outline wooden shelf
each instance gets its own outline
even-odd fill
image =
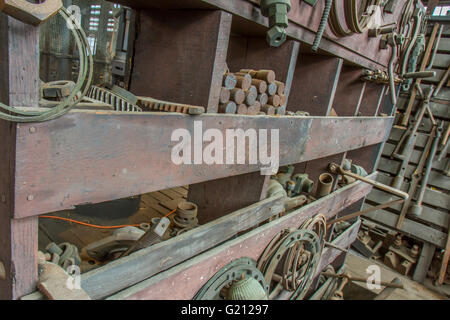
[[[227,129],[279,129],[280,165],[300,163],[380,143],[386,140],[393,118],[362,117],[356,118],[247,116],[212,114],[198,116],[164,113],[144,113],[128,114],[113,112],[74,111],[63,117],[49,122],[17,125],[15,168],[15,194],[14,217],[19,218],[67,209],[75,205],[86,203],[96,203],[154,191],[253,172],[261,171],[258,165],[174,165],[171,160],[172,149],[178,142],[171,142],[171,135],[175,129],[186,129],[194,138],[194,126],[196,122],[202,125],[204,131],[211,128],[220,130],[224,137]]]
[[[216,271],[233,260],[245,256],[257,260],[267,245],[278,232],[285,229],[298,227],[307,219],[320,213],[330,219],[342,209],[366,196],[373,189],[371,185],[359,181],[338,190],[333,193],[310,204],[293,211],[280,218],[268,223],[225,243],[240,231],[256,226],[280,212],[280,199],[270,198],[242,209],[176,237],[137,252],[82,275],[81,284],[84,290],[94,299],[103,299],[112,295],[114,299],[191,299],[200,288],[213,276]],[[342,247],[347,247],[354,241],[359,225],[359,221],[333,242]],[[324,256],[317,273],[334,260],[341,252],[334,249],[325,249]],[[176,282],[185,284],[182,290],[173,290],[171,282],[176,278]],[[204,277],[195,281],[185,280],[193,273]],[[42,299],[41,293],[34,293],[24,299]],[[368,177],[375,180],[377,172]],[[167,290],[172,292],[169,296]],[[154,263],[159,261],[164,263]]]

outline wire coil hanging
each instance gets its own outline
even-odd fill
[[[86,35],[76,20],[66,8],[62,7],[59,11],[59,14],[63,17],[73,34],[76,42],[80,58],[80,71],[74,89],[68,97],[56,106],[50,110],[42,111],[26,111],[0,103],[0,118],[7,121],[24,123],[29,122],[39,122],[48,121],[59,117],[65,114],[75,107],[86,95],[91,85],[93,73],[93,60],[91,51],[87,39]]]

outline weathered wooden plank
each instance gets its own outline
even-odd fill
[[[291,95],[290,104],[288,109],[293,112],[298,111],[306,111],[315,116],[328,116],[330,113],[335,100],[335,97],[339,83],[343,62],[340,58],[303,54],[299,58],[294,76],[293,86],[296,88]],[[312,181],[318,181],[319,176],[326,170],[330,162],[334,162],[341,163],[344,154],[342,153],[310,161],[305,164],[300,164],[295,166],[295,173],[307,173]],[[311,193],[314,195],[318,187],[316,182]],[[318,72],[325,76],[317,77]]]
[[[426,188],[423,201],[426,204],[437,207],[447,210],[450,206],[450,195],[440,191],[431,189],[430,188]],[[393,178],[385,174],[380,173],[377,177],[377,181],[389,185],[393,182]],[[401,186],[401,190],[407,192],[410,186],[409,182],[405,181]],[[415,196],[414,194],[413,199],[416,199],[418,191],[417,189]]]
[[[445,229],[447,228],[450,220],[449,213],[437,210],[432,208],[426,205],[420,217],[416,218],[410,217],[411,220],[419,221],[424,221],[428,223],[432,224]],[[376,204],[381,204],[389,202],[397,198],[379,190],[374,190],[367,196],[367,200],[368,200]],[[400,204],[391,207],[391,209],[396,211],[399,215],[404,205]]]
[[[431,102],[430,104],[430,108],[434,116],[438,118],[449,119],[450,119],[450,114],[449,107],[450,106],[435,102]],[[407,101],[408,97],[403,97],[399,98],[398,110],[402,111],[406,110],[406,103],[402,103],[406,101]],[[421,106],[421,102],[417,99],[413,105],[412,114],[415,114],[420,106]]]
[[[389,141],[396,142],[398,142],[401,138],[405,130],[405,129],[397,127],[393,127],[389,139]],[[418,132],[418,135],[416,141],[416,147],[424,148],[427,142],[428,138],[428,134]]]
[[[419,282],[419,283],[423,283],[426,278],[429,269],[435,252],[436,248],[435,246],[426,242],[424,242],[422,246],[422,249],[420,254],[419,259],[415,268],[413,276],[413,280]]]
[[[428,185],[442,189],[450,190],[450,178],[441,174],[439,171],[432,170],[430,174],[430,179],[429,177]],[[401,163],[382,157],[378,166],[378,170],[395,175],[398,173]],[[405,178],[410,180],[411,176],[415,169],[415,166],[409,164],[406,169]]]
[[[33,291],[35,287],[37,278],[38,221],[36,217],[18,220],[12,219],[14,210],[14,189],[15,183],[14,178],[16,166],[15,162],[16,140],[17,129],[15,124],[0,120],[0,136],[2,140],[0,146],[0,268],[4,268],[4,279],[0,279],[0,300],[16,299]],[[6,104],[36,107],[39,99],[39,78],[38,74],[39,58],[38,44],[39,40],[38,29],[18,21],[0,12],[0,101]]]
[[[149,10],[140,12],[140,30],[146,30],[137,36],[133,71],[130,90],[137,95],[153,97],[157,99],[195,105],[205,106],[208,112],[217,112],[223,74],[225,70],[228,45],[232,18],[231,14],[219,10],[215,11],[195,10],[186,12],[179,11]]]
[[[198,205],[198,219],[201,224],[207,223],[225,215],[247,206],[260,200],[263,192],[266,176],[262,175],[258,172],[252,172],[252,173],[208,181],[197,184],[191,184],[187,200]]]
[[[169,290],[171,299],[191,299],[200,288],[221,268],[230,262],[244,256],[257,260],[267,245],[277,233],[286,228],[298,228],[306,219],[319,213],[324,213],[329,219],[345,206],[355,202],[372,189],[369,185],[358,182],[352,185],[342,188],[332,195],[321,199],[272,222],[255,229],[214,249],[209,251],[154,277],[107,298],[110,299],[167,299]],[[180,283],[185,283],[184,290],[173,290]],[[344,246],[351,245],[347,242]]]
[[[204,163],[196,165],[186,164],[176,165],[171,161],[172,149],[180,141],[170,142],[174,128],[184,129],[194,138],[194,127],[202,126],[204,132],[208,129],[218,129],[224,136],[227,129],[239,128],[245,130],[259,128],[267,129],[270,135],[271,130],[279,130],[279,147],[280,165],[284,165],[303,162],[382,142],[387,138],[388,129],[392,124],[393,118],[344,118],[247,116],[243,117],[232,115],[205,115],[194,117],[180,114],[152,113],[130,113],[75,111],[55,120],[37,124],[22,124],[18,126],[17,149],[15,216],[22,217],[67,209],[75,205],[88,202],[95,203],[190,184],[236,175],[259,171],[261,166],[257,164],[244,165],[208,164]],[[197,144],[205,147],[210,143],[204,142]],[[236,146],[230,150],[235,152]]]
[[[416,165],[419,163],[422,153],[423,152],[416,149],[415,148],[412,153],[409,163],[412,164]],[[383,155],[386,157],[390,157],[396,146],[397,145],[395,145],[391,143],[387,143],[386,142],[385,147],[383,150]],[[433,164],[433,168],[437,170],[441,170],[441,171],[445,169],[446,161],[446,159],[444,159],[440,161],[434,161]],[[395,161],[397,160],[392,160]]]
[[[299,58],[294,75],[293,86],[295,89],[290,93],[289,111],[304,111],[308,112],[313,116],[323,116],[328,114],[332,107],[339,79],[340,73],[342,68],[343,60],[339,58],[305,54],[301,54]]]
[[[428,242],[434,244],[442,249],[444,247],[447,239],[447,234],[433,228],[417,222],[413,221],[409,219],[405,219],[400,231],[413,238]],[[368,214],[364,217],[369,218],[369,219],[391,228],[396,229],[395,227],[398,219],[398,215],[384,210],[379,210]],[[367,203],[363,205],[366,210],[372,206]]]
[[[283,202],[278,198],[270,198],[238,211],[208,224],[203,225],[191,231],[161,243],[139,251],[125,258],[114,261],[103,267],[82,275],[82,287],[94,299],[102,298],[119,290],[134,284],[190,258],[232,237],[238,233],[248,229],[264,221],[283,210]]]
[[[438,52],[443,53],[450,53],[450,38],[442,37],[439,43]]]
[[[364,94],[364,89],[365,87],[364,82],[360,80],[362,73],[361,69],[352,66],[348,66],[344,65],[342,68],[334,100],[333,107],[338,115],[339,116],[356,116],[356,112],[357,108],[361,101]]]
[[[437,55],[436,53],[435,59],[433,63],[433,68],[448,68],[448,67],[450,64],[450,55],[446,54],[438,53]]]

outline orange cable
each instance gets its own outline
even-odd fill
[[[114,229],[126,227],[132,226],[130,227],[136,227],[140,226],[140,224],[130,225],[110,226],[100,226],[82,222],[66,218],[53,216],[38,216],[41,218],[46,218],[50,219],[61,220],[78,224],[94,228],[103,229]]]
[[[166,218],[172,214],[177,210],[175,209],[173,210],[163,217]]]
[[[126,227],[138,227],[141,225],[139,224],[128,225],[110,226],[100,226],[87,223],[71,219],[61,217],[53,216],[49,216],[43,215],[38,217],[43,218],[59,220],[60,220],[74,223],[94,228],[103,229],[116,229]],[[172,214],[177,210],[175,209],[170,212],[166,215],[163,217],[166,218]]]

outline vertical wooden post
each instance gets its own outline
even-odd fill
[[[16,299],[35,290],[37,277],[38,221],[37,217],[22,219],[13,219],[14,207],[15,175],[15,152],[17,124],[4,121],[0,121],[0,136],[2,140],[0,147],[0,261],[6,273],[0,276],[0,299]],[[0,62],[0,101],[13,106],[27,106],[34,107],[38,106],[39,94],[39,37],[37,28],[27,25],[0,13],[0,48],[2,60]]]
[[[298,111],[304,111],[309,112],[311,116],[329,116],[334,103],[343,64],[343,60],[339,58],[316,55],[301,55],[297,64],[290,96],[288,110],[293,112]],[[340,163],[344,154],[339,154],[328,157],[311,161],[305,164],[297,164],[295,167],[295,173],[300,172],[306,172],[315,183],[312,195],[316,192],[318,179],[321,174],[326,171],[329,163],[334,162]]]
[[[228,45],[231,28],[232,15],[223,11],[198,10],[194,11],[158,10],[141,10],[140,15],[140,32],[136,40],[134,65],[130,88],[134,94],[142,96],[149,96],[159,99],[188,104],[205,106],[210,114],[217,111],[223,74],[225,70]]]

